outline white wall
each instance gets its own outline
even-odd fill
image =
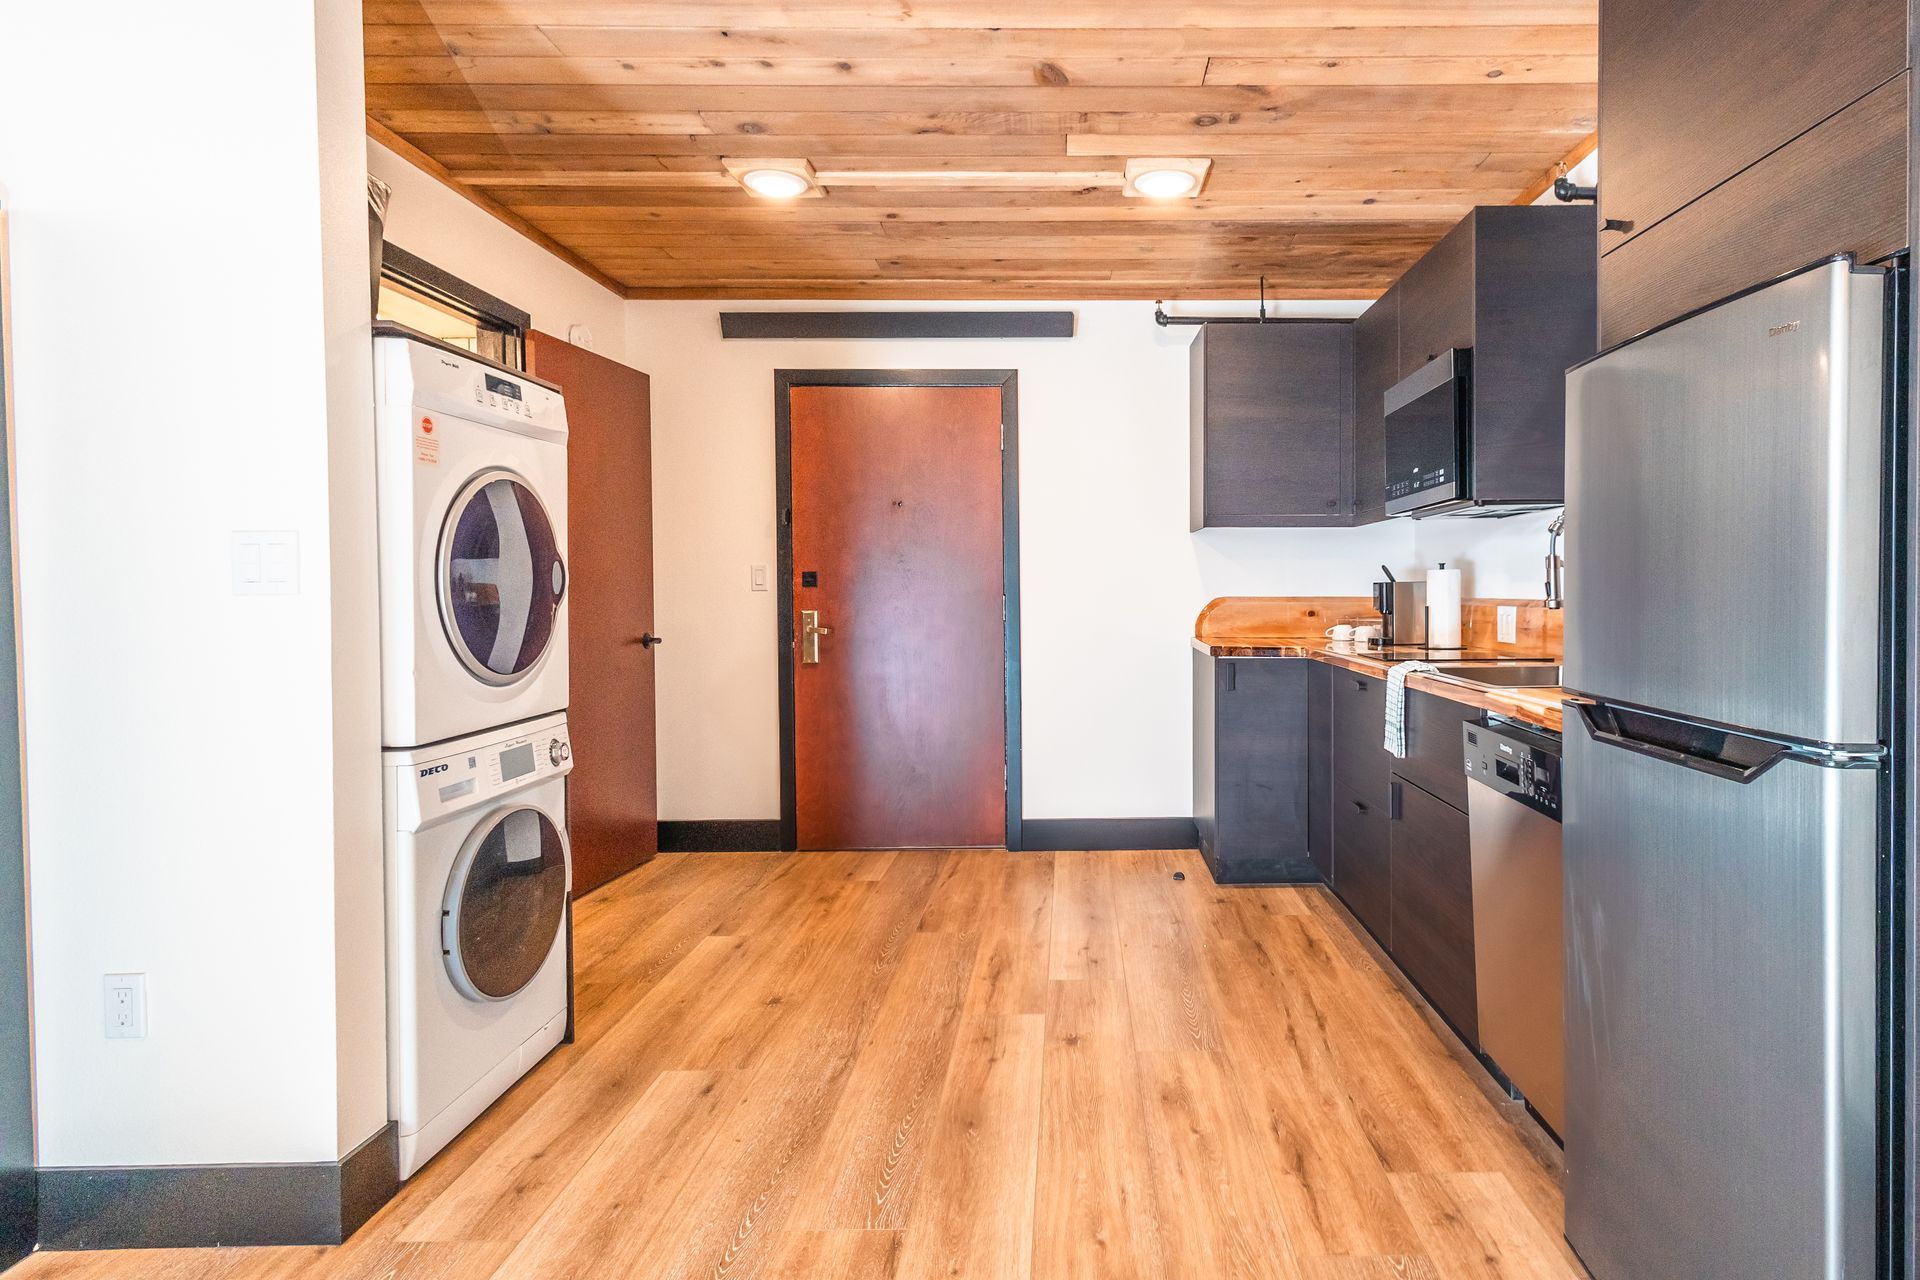
[[[570,325],[585,324],[592,332],[594,349],[617,360],[623,357],[626,302],[377,142],[366,141],[367,169],[393,188],[385,228],[386,240],[510,304],[529,312],[535,329],[566,339]]]
[[[1544,512],[1532,512],[1498,519],[1439,517],[1415,522],[1415,544],[1421,566],[1431,567],[1442,562],[1463,570],[1463,591],[1467,597],[1494,598],[1543,598],[1549,523],[1560,513],[1558,508]]]
[[[40,1161],[58,1166],[330,1161],[385,1123],[372,482],[358,6],[261,5],[250,0],[190,0],[170,6],[10,6],[0,27],[0,179],[11,188],[18,520]],[[231,592],[230,532],[262,529],[298,532],[300,592],[243,598]],[[104,1038],[102,974],[145,972],[151,1019],[145,1040]]]
[[[1414,532],[1407,521],[1343,530],[1215,530],[1195,535],[1188,530],[1188,351],[1193,329],[1155,327],[1150,303],[1075,303],[1078,337],[1052,341],[722,342],[718,312],[788,305],[648,301],[627,303],[627,362],[653,375],[656,616],[668,643],[657,651],[661,815],[665,820],[778,817],[776,596],[749,590],[749,566],[774,564],[773,372],[779,368],[1015,368],[1019,373],[1025,812],[1028,817],[1156,817],[1191,813],[1190,636],[1197,610],[1218,595],[1366,594],[1382,560],[1401,570],[1414,564]],[[1291,314],[1352,315],[1362,304],[1308,304],[1281,308]]]

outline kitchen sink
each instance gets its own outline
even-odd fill
[[[1559,665],[1537,664],[1469,663],[1436,664],[1438,674],[1488,685],[1520,688],[1557,687],[1561,681],[1561,669]]]

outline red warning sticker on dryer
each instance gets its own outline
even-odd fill
[[[432,417],[423,415],[419,420],[414,438],[414,458],[417,464],[437,465],[440,443],[435,434],[435,425]]]

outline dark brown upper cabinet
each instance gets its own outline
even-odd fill
[[[1484,206],[1475,209],[1429,251],[1355,324],[1355,428],[1356,524],[1384,518],[1383,397],[1388,388],[1450,350],[1471,350],[1470,460],[1472,500],[1477,504],[1558,504],[1564,495],[1564,374],[1568,367],[1595,354],[1595,221],[1591,206]]]
[[[1399,378],[1399,340],[1400,286],[1396,284],[1354,321],[1355,418],[1354,435],[1354,524],[1369,524],[1385,519],[1384,484],[1383,396]]]
[[[1599,140],[1602,170],[1599,287],[1600,343],[1608,347],[1749,287],[1840,252],[1876,262],[1906,247],[1910,80],[1907,0],[1784,0],[1759,6],[1743,0],[1704,0],[1679,6],[1664,0],[1607,0],[1599,19]]]
[[[1779,0],[1758,6],[1750,0],[1702,0],[1680,5],[1668,0],[1607,0],[1599,17],[1599,117],[1602,215],[1628,225],[1601,234],[1603,252],[1615,248],[1895,77],[1907,67],[1907,0]]]
[[[1191,349],[1191,527],[1286,527],[1351,524],[1353,509],[1353,323],[1346,321],[1284,321],[1264,324],[1208,324],[1200,327]]]

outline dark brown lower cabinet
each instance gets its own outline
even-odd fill
[[[1336,894],[1385,948],[1391,945],[1391,873],[1387,816],[1389,759],[1382,745],[1386,682],[1378,677],[1338,669],[1331,671],[1329,705],[1330,817],[1334,868],[1330,882]]]
[[[1478,1048],[1468,819],[1460,724],[1476,714],[1464,705],[1412,689],[1407,692],[1408,755],[1396,759],[1384,750],[1385,681],[1378,678],[1337,669],[1331,673],[1326,708],[1329,729],[1331,868],[1327,878],[1339,898],[1470,1046]]]
[[[1384,773],[1378,783],[1353,786],[1335,782],[1333,802],[1333,829],[1336,894],[1384,948],[1391,950],[1393,942],[1391,835],[1388,813],[1388,790]]]
[[[1390,783],[1391,939],[1388,948],[1394,960],[1471,1047],[1478,1048],[1471,867],[1469,857],[1469,824],[1467,814],[1396,775]]]
[[[1323,687],[1320,664],[1310,659],[1264,658],[1215,658],[1197,651],[1194,656],[1194,815],[1201,849],[1216,882],[1223,884],[1311,883],[1322,877],[1310,852],[1312,690]]]
[[[1310,858],[1325,882],[1332,884],[1335,873],[1332,840],[1331,680],[1334,670],[1326,664],[1314,662],[1308,691],[1309,767],[1309,800],[1308,849]]]

